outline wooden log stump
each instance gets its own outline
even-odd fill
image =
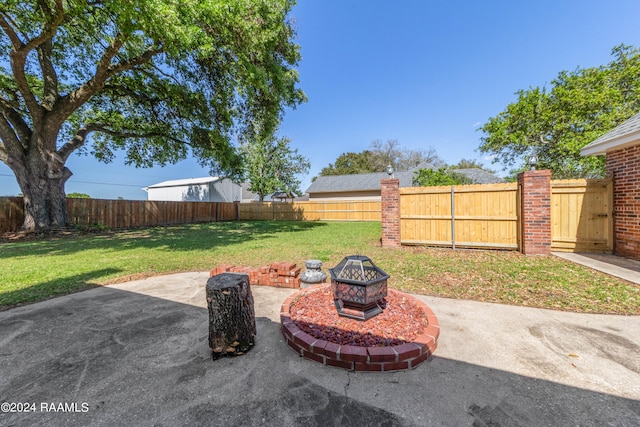
[[[254,345],[256,334],[256,329],[254,305],[248,274],[223,273],[209,278],[206,285],[206,293],[209,315],[209,344],[214,360],[221,357],[242,355]]]

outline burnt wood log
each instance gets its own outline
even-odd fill
[[[254,345],[256,336],[256,329],[254,305],[248,274],[223,273],[209,278],[206,285],[206,296],[209,314],[209,344],[214,360],[221,357],[242,355]]]

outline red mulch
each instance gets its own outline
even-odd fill
[[[317,339],[321,339],[341,345],[347,345],[367,347],[393,346],[414,341],[424,330],[428,323],[426,315],[422,309],[410,298],[401,293],[390,290],[386,298],[382,301],[383,313],[364,321],[338,316],[330,286],[326,286],[319,289],[304,292],[292,302],[290,309],[291,319],[301,330]]]

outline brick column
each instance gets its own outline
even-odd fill
[[[518,185],[521,197],[521,226],[520,251],[526,255],[546,255],[551,253],[551,187],[550,183],[551,171],[547,170],[534,170],[532,171],[526,171],[518,175]]]
[[[400,239],[400,203],[399,182],[398,178],[381,179],[381,209],[382,231],[382,247],[397,247],[401,246]]]

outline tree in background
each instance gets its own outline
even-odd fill
[[[434,167],[442,166],[446,163],[437,155],[436,150],[431,147],[425,150],[421,149],[415,150],[401,148],[399,142],[393,138],[384,142],[381,140],[375,140],[371,142],[372,161],[373,167],[375,172],[379,172],[386,171],[387,166],[391,165],[395,170],[404,171],[412,169],[421,164],[427,164]]]
[[[487,168],[479,162],[475,160],[470,159],[466,159],[462,158],[457,164],[451,166],[451,168],[456,169],[480,169],[491,173],[495,173],[495,171]]]
[[[551,83],[550,89],[537,87],[517,92],[518,99],[498,115],[490,119],[481,129],[484,134],[480,148],[481,152],[495,155],[494,161],[519,170],[523,170],[531,153],[538,156],[538,168],[551,169],[554,178],[591,178],[604,176],[604,156],[580,157],[580,149],[633,115],[640,109],[640,50],[623,44],[612,50],[613,61],[607,65],[596,68],[579,68],[574,72],[562,71]]]
[[[91,196],[85,193],[82,193],[74,192],[66,195],[67,198],[79,198],[90,199],[91,197]]]
[[[350,152],[341,154],[336,160],[335,162],[322,169],[320,173],[321,176],[340,175],[366,173],[375,171],[375,168],[372,162],[373,154],[370,150],[366,150],[360,153],[356,153]]]
[[[245,177],[250,183],[249,190],[259,195],[259,201],[263,201],[265,196],[278,191],[301,195],[300,182],[296,175],[306,174],[311,166],[308,159],[298,153],[297,149],[291,149],[289,139],[272,136],[263,137],[255,136],[242,142],[241,151],[244,159]]]
[[[436,186],[457,185],[472,184],[473,180],[470,178],[457,172],[453,171],[451,167],[440,167],[436,169],[420,169],[415,172],[413,178],[413,186]]]
[[[382,172],[386,171],[388,165],[391,165],[396,171],[409,170],[421,164],[426,164],[435,167],[439,167],[445,165],[432,147],[427,150],[417,150],[401,149],[397,140],[387,140],[385,143],[380,140],[373,140],[370,145],[370,149],[364,151],[360,153],[344,153],[339,156],[334,163],[322,169],[319,175],[324,176],[354,174],[378,172]]]
[[[215,173],[220,170],[231,176],[241,169],[240,156],[232,142],[235,134],[257,119],[269,133],[276,128],[285,107],[294,107],[306,98],[297,87],[298,77],[295,67],[300,59],[299,46],[293,43],[294,30],[287,16],[295,0],[232,0],[212,2],[139,0],[135,1],[107,0],[3,0],[0,6],[0,158],[14,173],[24,197],[25,215],[23,229],[36,230],[67,226],[69,222],[64,187],[72,173],[65,165],[71,152],[90,153],[105,163],[111,161],[119,150],[126,152],[126,163],[139,167],[174,163],[192,154]]]

